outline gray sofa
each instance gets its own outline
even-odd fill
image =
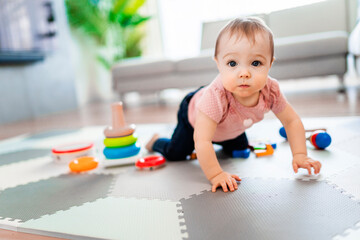
[[[349,51],[350,55],[353,59],[355,66],[354,66],[356,70],[358,76],[360,76],[360,16],[358,16],[358,21],[356,26],[352,32],[349,37]]]
[[[280,80],[330,75],[338,75],[341,82],[347,69],[348,37],[356,22],[357,0],[328,0],[323,2],[259,15],[273,31],[275,39],[275,61],[271,70],[270,75]],[[201,50],[200,56],[177,60],[165,59],[135,59],[121,62],[113,66],[112,71],[113,86],[116,93],[121,95],[129,91],[150,92],[170,88],[184,88],[195,87],[208,84],[217,74],[216,65],[212,58],[215,41],[218,32],[229,20],[213,22],[207,22],[203,23]]]

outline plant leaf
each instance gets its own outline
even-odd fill
[[[109,70],[109,68],[110,70],[113,63],[109,61],[104,57],[100,55],[97,55],[97,59],[105,68]]]
[[[112,22],[118,22],[118,19],[122,17],[121,16],[123,13],[123,11],[126,6],[129,2],[129,0],[113,0],[113,6],[109,13],[109,20]]]
[[[124,12],[124,14],[128,15],[132,15],[136,13],[141,6],[147,1],[145,0],[129,0],[129,2],[126,6],[123,12]]]
[[[131,26],[135,26],[151,18],[147,16],[145,17],[144,17],[138,14],[134,14],[132,15],[124,15],[122,19],[121,20],[120,25],[124,28]]]
[[[108,25],[106,20],[103,18],[101,13],[98,8],[98,4],[94,4],[92,1],[86,0],[66,0],[66,6],[67,14],[69,22],[72,27],[80,30],[86,34],[94,37],[97,42],[101,43],[105,42],[105,37]]]
[[[144,36],[144,29],[142,28],[137,27],[132,29],[126,34],[126,38],[125,40],[126,44],[125,53],[125,57],[128,58],[141,56],[141,52],[142,54],[140,43]]]

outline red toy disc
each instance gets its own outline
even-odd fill
[[[136,161],[135,166],[139,168],[147,168],[156,167],[160,166],[164,164],[166,160],[165,159],[163,156],[159,156],[153,155],[154,156],[149,156],[141,158]]]
[[[65,145],[52,148],[52,153],[57,154],[71,153],[76,152],[87,150],[92,148],[94,144],[92,143],[74,143],[76,144]]]

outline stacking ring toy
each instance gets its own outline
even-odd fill
[[[112,109],[112,126],[107,127],[104,131],[104,135],[108,138],[115,138],[127,136],[133,134],[135,130],[135,124],[127,125],[124,118],[123,107],[123,106],[122,102],[116,102],[118,103],[114,103],[111,105]]]
[[[71,171],[71,172],[80,173],[78,172],[88,171],[94,169],[98,166],[98,161],[95,160],[94,157],[84,156],[86,157],[80,157],[75,159],[69,163],[69,167]]]
[[[134,124],[130,124],[130,125],[125,127],[119,128],[107,127],[104,131],[104,135],[108,138],[113,138],[127,136],[133,134],[135,130],[135,126]]]
[[[133,156],[139,153],[140,149],[141,148],[135,145],[137,144],[134,144],[129,146],[118,148],[113,148],[105,147],[103,151],[103,153],[107,159],[117,159],[124,158],[128,157]]]
[[[105,158],[103,162],[103,165],[106,167],[120,166],[129,165],[134,165],[137,160],[138,160],[139,156],[140,155],[135,155],[130,157],[118,159],[109,159]]]
[[[104,145],[107,147],[123,147],[128,146],[133,144],[137,141],[137,137],[132,136],[134,135],[128,135],[130,136],[115,138],[105,138],[104,141]]]
[[[152,156],[148,156],[140,159],[136,161],[135,166],[140,169],[151,169],[156,168],[162,166],[166,161],[164,157],[163,156],[159,156],[153,155]]]

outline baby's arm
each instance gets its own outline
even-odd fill
[[[277,114],[276,113],[277,118],[281,121],[286,131],[290,146],[293,156],[293,168],[295,173],[297,173],[299,168],[303,168],[307,169],[309,174],[311,175],[311,168],[314,168],[314,173],[317,174],[320,172],[321,166],[321,162],[313,160],[307,156],[306,140],[304,127],[302,123],[300,118],[291,106],[291,105],[287,104],[287,105],[283,111]]]
[[[215,192],[217,187],[222,187],[223,191],[228,192],[228,186],[231,192],[238,188],[236,180],[241,181],[241,179],[236,175],[227,173],[223,171],[217,159],[212,143],[212,139],[214,135],[217,126],[216,122],[211,119],[202,112],[198,111],[194,130],[194,138],[195,146],[197,157],[201,167],[207,178],[212,184],[212,192]]]

